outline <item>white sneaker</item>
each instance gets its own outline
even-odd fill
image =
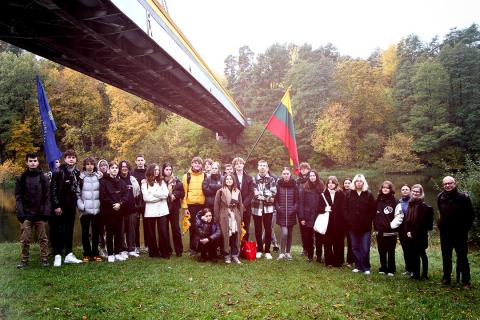
[[[272,260],[272,255],[269,253],[265,253],[265,259],[270,260]]]
[[[292,255],[290,254],[292,253],[286,253],[285,256],[287,260],[292,261],[293,259]]]
[[[134,251],[132,251],[128,253],[129,256],[134,257],[139,257],[139,254]]]
[[[388,273],[387,276],[392,277],[395,275],[392,273]]]
[[[370,275],[372,273],[368,270],[367,270],[363,273],[366,275]]]
[[[385,275],[385,272],[381,271],[378,273],[381,275]]]
[[[72,252],[65,256],[64,263],[67,264],[78,264],[83,263],[83,261],[79,259],[78,260]]]
[[[61,255],[55,255],[54,260],[53,266],[56,267],[60,267],[61,265]]]
[[[137,247],[136,246],[135,251],[139,256],[140,254],[140,249],[141,248]]]
[[[231,263],[231,259],[229,255],[224,257],[224,261],[226,264],[230,264]]]
[[[262,256],[262,252],[257,252],[256,255],[256,259],[260,259]]]
[[[355,268],[351,271],[354,273],[358,273],[360,270],[356,268]]]
[[[277,259],[278,260],[282,260],[286,259],[286,258],[285,254],[281,253],[280,253]]]
[[[122,254],[116,254],[115,256],[115,260],[121,261],[125,261],[126,260]]]
[[[124,260],[127,260],[129,256],[127,251],[122,251],[120,254],[123,256]]]
[[[110,263],[116,262],[115,261],[115,256],[113,255],[109,255],[108,258],[107,262],[108,261]]]
[[[232,256],[232,261],[237,264],[241,264],[243,263],[239,260],[238,256]]]

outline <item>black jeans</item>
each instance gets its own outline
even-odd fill
[[[441,248],[442,252],[443,272],[443,279],[449,281],[451,280],[452,266],[452,255],[454,248],[456,253],[457,259],[457,282],[461,280],[462,284],[470,284],[470,270],[468,258],[468,246],[467,242],[468,238],[468,234],[461,235],[457,235],[453,236],[440,232]]]
[[[166,258],[170,256],[168,249],[167,244],[169,240],[167,234],[167,227],[168,219],[166,215],[161,217],[149,218],[145,218],[146,226],[146,235],[147,245],[149,249],[149,257],[158,257],[160,256]],[[158,233],[158,238],[157,235],[157,231]]]
[[[409,243],[409,239],[406,234],[405,230],[400,230],[399,235],[400,245],[401,243],[404,259],[405,267],[405,271],[408,272],[412,272],[412,264],[411,260],[412,254],[409,252],[410,248]]]
[[[62,214],[58,217],[53,211],[50,225],[52,229],[51,234],[51,239],[53,250],[54,255],[61,255],[64,248],[65,250],[65,254],[68,254],[72,252],[73,242],[73,237],[76,209],[62,209]]]
[[[102,225],[101,220],[102,219],[99,214],[94,215],[90,214],[85,214],[80,217],[80,219],[82,230],[82,236],[83,256],[98,256],[99,254],[98,246],[99,240],[99,227]],[[91,228],[91,243],[90,240],[90,226]]]
[[[140,222],[142,219],[143,226],[143,230],[145,230],[145,222],[144,217],[145,207],[141,207],[136,209],[140,212],[138,212],[136,217],[135,234],[135,247],[139,248],[141,247],[140,238]],[[144,234],[144,238],[143,241],[145,246],[145,232]]]
[[[266,253],[270,253],[270,249],[272,237],[272,213],[263,213],[262,216],[253,215],[256,242],[257,244],[257,252]],[[262,224],[265,231],[265,248],[264,246],[262,236]]]
[[[198,245],[198,250],[201,254],[202,258],[211,260],[216,258],[217,257],[217,253],[218,241],[216,240],[211,240],[205,244],[202,244],[200,241]]]
[[[123,243],[124,241],[122,233],[123,216],[119,213],[109,213],[104,215],[104,219],[106,230],[106,238],[107,254],[110,255],[118,254],[122,251],[123,247]]]
[[[136,227],[137,215],[134,211],[134,213],[129,213],[125,215],[123,219],[124,227],[124,232],[126,244],[126,251],[130,252],[135,251],[135,245]]]
[[[323,261],[322,260],[323,248],[326,243],[326,236],[321,234],[317,232],[314,232],[315,243],[317,260],[319,262]],[[328,248],[325,248],[325,258],[324,256],[325,260],[327,255]],[[333,256],[333,253],[331,249],[330,250],[329,252],[330,256],[329,257]]]
[[[246,206],[245,209],[244,213],[243,211],[243,216],[242,220],[244,223],[244,229],[246,230],[246,234],[244,236],[242,240],[249,241],[249,237],[250,233],[249,232],[250,228],[251,216],[251,206]]]
[[[167,215],[167,223],[170,225],[172,233],[173,246],[176,254],[178,255],[182,253],[183,251],[182,235],[181,233],[179,219],[179,209],[171,210],[169,215]],[[167,240],[168,238],[167,246],[167,250],[171,255],[172,251],[172,247],[170,241],[169,228],[167,224]],[[191,228],[193,228],[193,224],[192,226]]]
[[[411,270],[409,270],[413,273],[412,277],[416,279],[420,279],[420,262],[422,265],[422,277],[428,277],[428,258],[426,254],[426,248],[422,245],[417,242],[416,239],[411,239],[409,238],[406,243],[407,249],[408,259],[410,264]]]
[[[312,259],[314,255],[314,233],[316,233],[313,228],[313,227],[302,226],[300,225],[303,230],[303,246],[304,250],[306,253],[308,258]]]
[[[386,236],[379,234],[377,236],[377,244],[379,253],[380,261],[381,266],[379,270],[380,272],[389,273],[396,273],[395,254],[395,250],[397,239],[397,235],[390,236]]]
[[[188,205],[188,209],[190,213],[190,217],[189,220],[191,225],[189,229],[189,246],[191,251],[195,251],[194,239],[195,229],[195,215],[206,206],[199,204],[191,204],[193,205]]]
[[[229,243],[230,249],[229,251],[225,250],[228,248],[224,248],[224,253],[223,251],[224,256],[230,255],[233,256],[238,256],[239,254],[239,250],[238,241],[239,233],[237,232],[235,233],[233,233],[229,238]],[[227,235],[226,235],[227,237],[229,236]]]

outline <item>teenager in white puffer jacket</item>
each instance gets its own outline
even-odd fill
[[[100,228],[102,224],[100,214],[100,198],[99,194],[100,186],[100,180],[103,175],[101,172],[97,171],[95,158],[89,157],[83,161],[83,170],[80,174],[80,179],[79,188],[77,194],[77,206],[80,211],[80,219],[82,230],[83,262],[96,261],[103,261],[99,254],[98,245]],[[92,231],[91,244],[90,241],[90,226]]]

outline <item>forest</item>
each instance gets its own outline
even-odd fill
[[[34,77],[37,73],[42,79],[57,126],[56,137],[61,150],[73,147],[81,158],[87,155],[110,159],[132,159],[136,153],[144,153],[148,162],[172,161],[177,170],[188,168],[190,158],[195,155],[212,158],[222,163],[229,162],[236,156],[246,157],[286,89],[290,85],[299,158],[321,168],[376,168],[384,172],[414,172],[430,167],[463,169],[467,160],[477,161],[480,150],[480,31],[477,24],[464,29],[453,29],[441,39],[435,38],[423,43],[414,33],[384,49],[376,49],[367,59],[353,58],[340,54],[333,43],[315,48],[308,44],[273,44],[262,53],[255,53],[247,46],[240,47],[237,55],[230,55],[225,60],[224,74],[216,76],[234,98],[244,114],[252,123],[233,143],[215,140],[214,133],[164,109],[99,81],[0,41],[0,162],[2,172],[19,170],[23,164],[25,153],[32,151],[43,152],[42,139]],[[248,161],[248,167],[255,168],[258,159],[266,159],[274,168],[288,164],[287,152],[279,141],[267,131]]]

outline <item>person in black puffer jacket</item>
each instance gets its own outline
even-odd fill
[[[411,256],[409,260],[411,262],[412,272],[411,278],[420,279],[420,260],[422,261],[422,276],[421,278],[428,279],[428,258],[426,254],[426,249],[428,246],[428,231],[433,229],[433,208],[424,202],[424,193],[423,188],[420,184],[412,185],[411,191],[412,193],[408,208],[408,214],[405,223],[405,229],[408,239],[407,241],[408,251]]]
[[[203,181],[202,185],[202,189],[205,196],[205,206],[209,208],[213,212],[214,208],[214,204],[215,198],[217,191],[221,188],[222,184],[222,177],[219,171],[219,162],[214,162],[211,167],[210,171],[210,175],[206,177]]]
[[[298,218],[304,230],[304,246],[308,261],[312,262],[314,253],[313,240],[315,237],[315,244],[317,252],[317,261],[320,261],[322,249],[320,239],[323,236],[314,231],[313,227],[318,214],[324,213],[325,207],[325,203],[321,196],[324,189],[324,183],[319,177],[316,171],[313,170],[309,172],[308,181],[304,183],[303,187],[299,190],[299,211]]]
[[[356,272],[362,271],[368,276],[370,273],[370,253],[371,235],[372,223],[376,213],[376,205],[375,200],[372,194],[368,189],[368,184],[363,174],[357,174],[354,178],[351,185],[351,191],[347,194],[346,207],[346,220],[352,244],[352,248],[355,258],[355,268],[351,271]]]
[[[378,196],[376,201],[377,205],[377,209],[374,221],[374,228],[377,233],[377,242],[381,266],[379,270],[379,274],[387,274],[392,277],[396,271],[395,258],[395,249],[397,241],[398,229],[402,222],[403,218],[403,212],[400,210],[395,213],[395,209],[398,202],[394,195],[395,193],[393,184],[389,181],[384,181],[379,191]]]
[[[282,172],[282,178],[277,181],[277,192],[275,198],[275,206],[277,214],[277,218],[276,223],[280,226],[282,231],[281,246],[281,252],[277,260],[287,259],[288,260],[292,260],[292,256],[290,252],[292,241],[293,227],[296,223],[299,204],[299,192],[295,180],[291,179],[291,172],[289,168],[285,167]]]
[[[101,211],[105,220],[106,232],[106,238],[108,257],[108,262],[113,262],[116,260],[123,261],[124,259],[120,252],[123,246],[122,227],[123,213],[127,204],[129,199],[129,195],[127,187],[124,181],[118,176],[119,168],[118,163],[113,160],[110,164],[109,174],[105,175],[101,180],[100,185],[100,195]]]
[[[218,224],[213,222],[213,214],[209,208],[205,208],[198,212],[196,216],[195,223],[195,227],[194,246],[196,249],[196,251],[201,253],[198,261],[203,262],[210,260],[216,260],[217,256],[217,248],[219,244],[219,240],[221,235],[221,230]]]

